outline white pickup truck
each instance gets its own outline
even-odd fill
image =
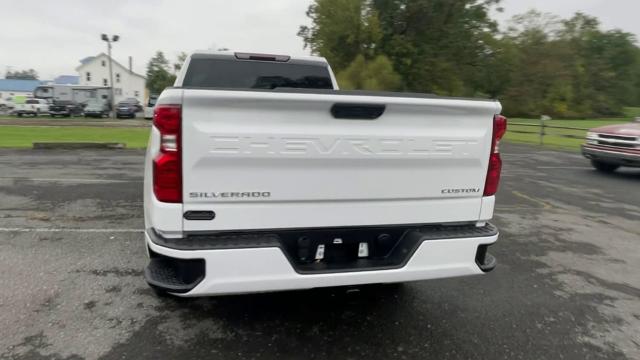
[[[42,99],[28,98],[24,103],[20,104],[16,104],[13,111],[16,115],[20,117],[24,115],[30,115],[37,116],[43,114],[48,114],[49,110],[49,104],[46,100]]]
[[[391,283],[482,274],[494,269],[497,260],[486,251],[498,238],[498,230],[488,222],[492,217],[501,168],[498,144],[506,129],[506,119],[500,115],[501,106],[497,101],[447,98],[418,94],[339,91],[330,67],[324,58],[235,53],[197,52],[189,56],[173,87],[165,90],[157,100],[146,160],[144,192],[145,236],[150,261],[144,272],[147,282],[159,293],[191,297],[378,283]]]

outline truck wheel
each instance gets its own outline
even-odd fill
[[[19,117],[22,117],[24,115],[21,113],[17,113],[18,118]]]
[[[599,161],[595,160],[590,161],[592,162],[593,167],[599,171],[606,173],[611,173],[618,169],[620,165],[613,164]]]

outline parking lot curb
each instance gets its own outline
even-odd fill
[[[94,149],[125,149],[127,144],[121,143],[102,143],[80,142],[39,142],[33,142],[33,149]]]

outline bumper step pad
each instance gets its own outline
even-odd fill
[[[205,261],[202,259],[192,259],[186,260],[167,257],[151,252],[151,259],[148,265],[145,269],[145,278],[148,284],[157,289],[163,291],[180,294],[189,292],[199,284],[205,278]]]

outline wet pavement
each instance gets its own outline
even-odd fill
[[[0,354],[0,358],[31,359],[147,359],[170,358],[249,359],[426,359],[640,359],[640,170],[625,169],[613,174],[598,174],[581,155],[507,144],[503,146],[504,176],[494,221],[501,229],[501,238],[491,250],[500,266],[487,276],[380,286],[321,289],[305,291],[195,299],[157,298],[145,283],[141,273],[146,261],[142,232],[142,151],[125,150],[79,151],[0,150]]]

